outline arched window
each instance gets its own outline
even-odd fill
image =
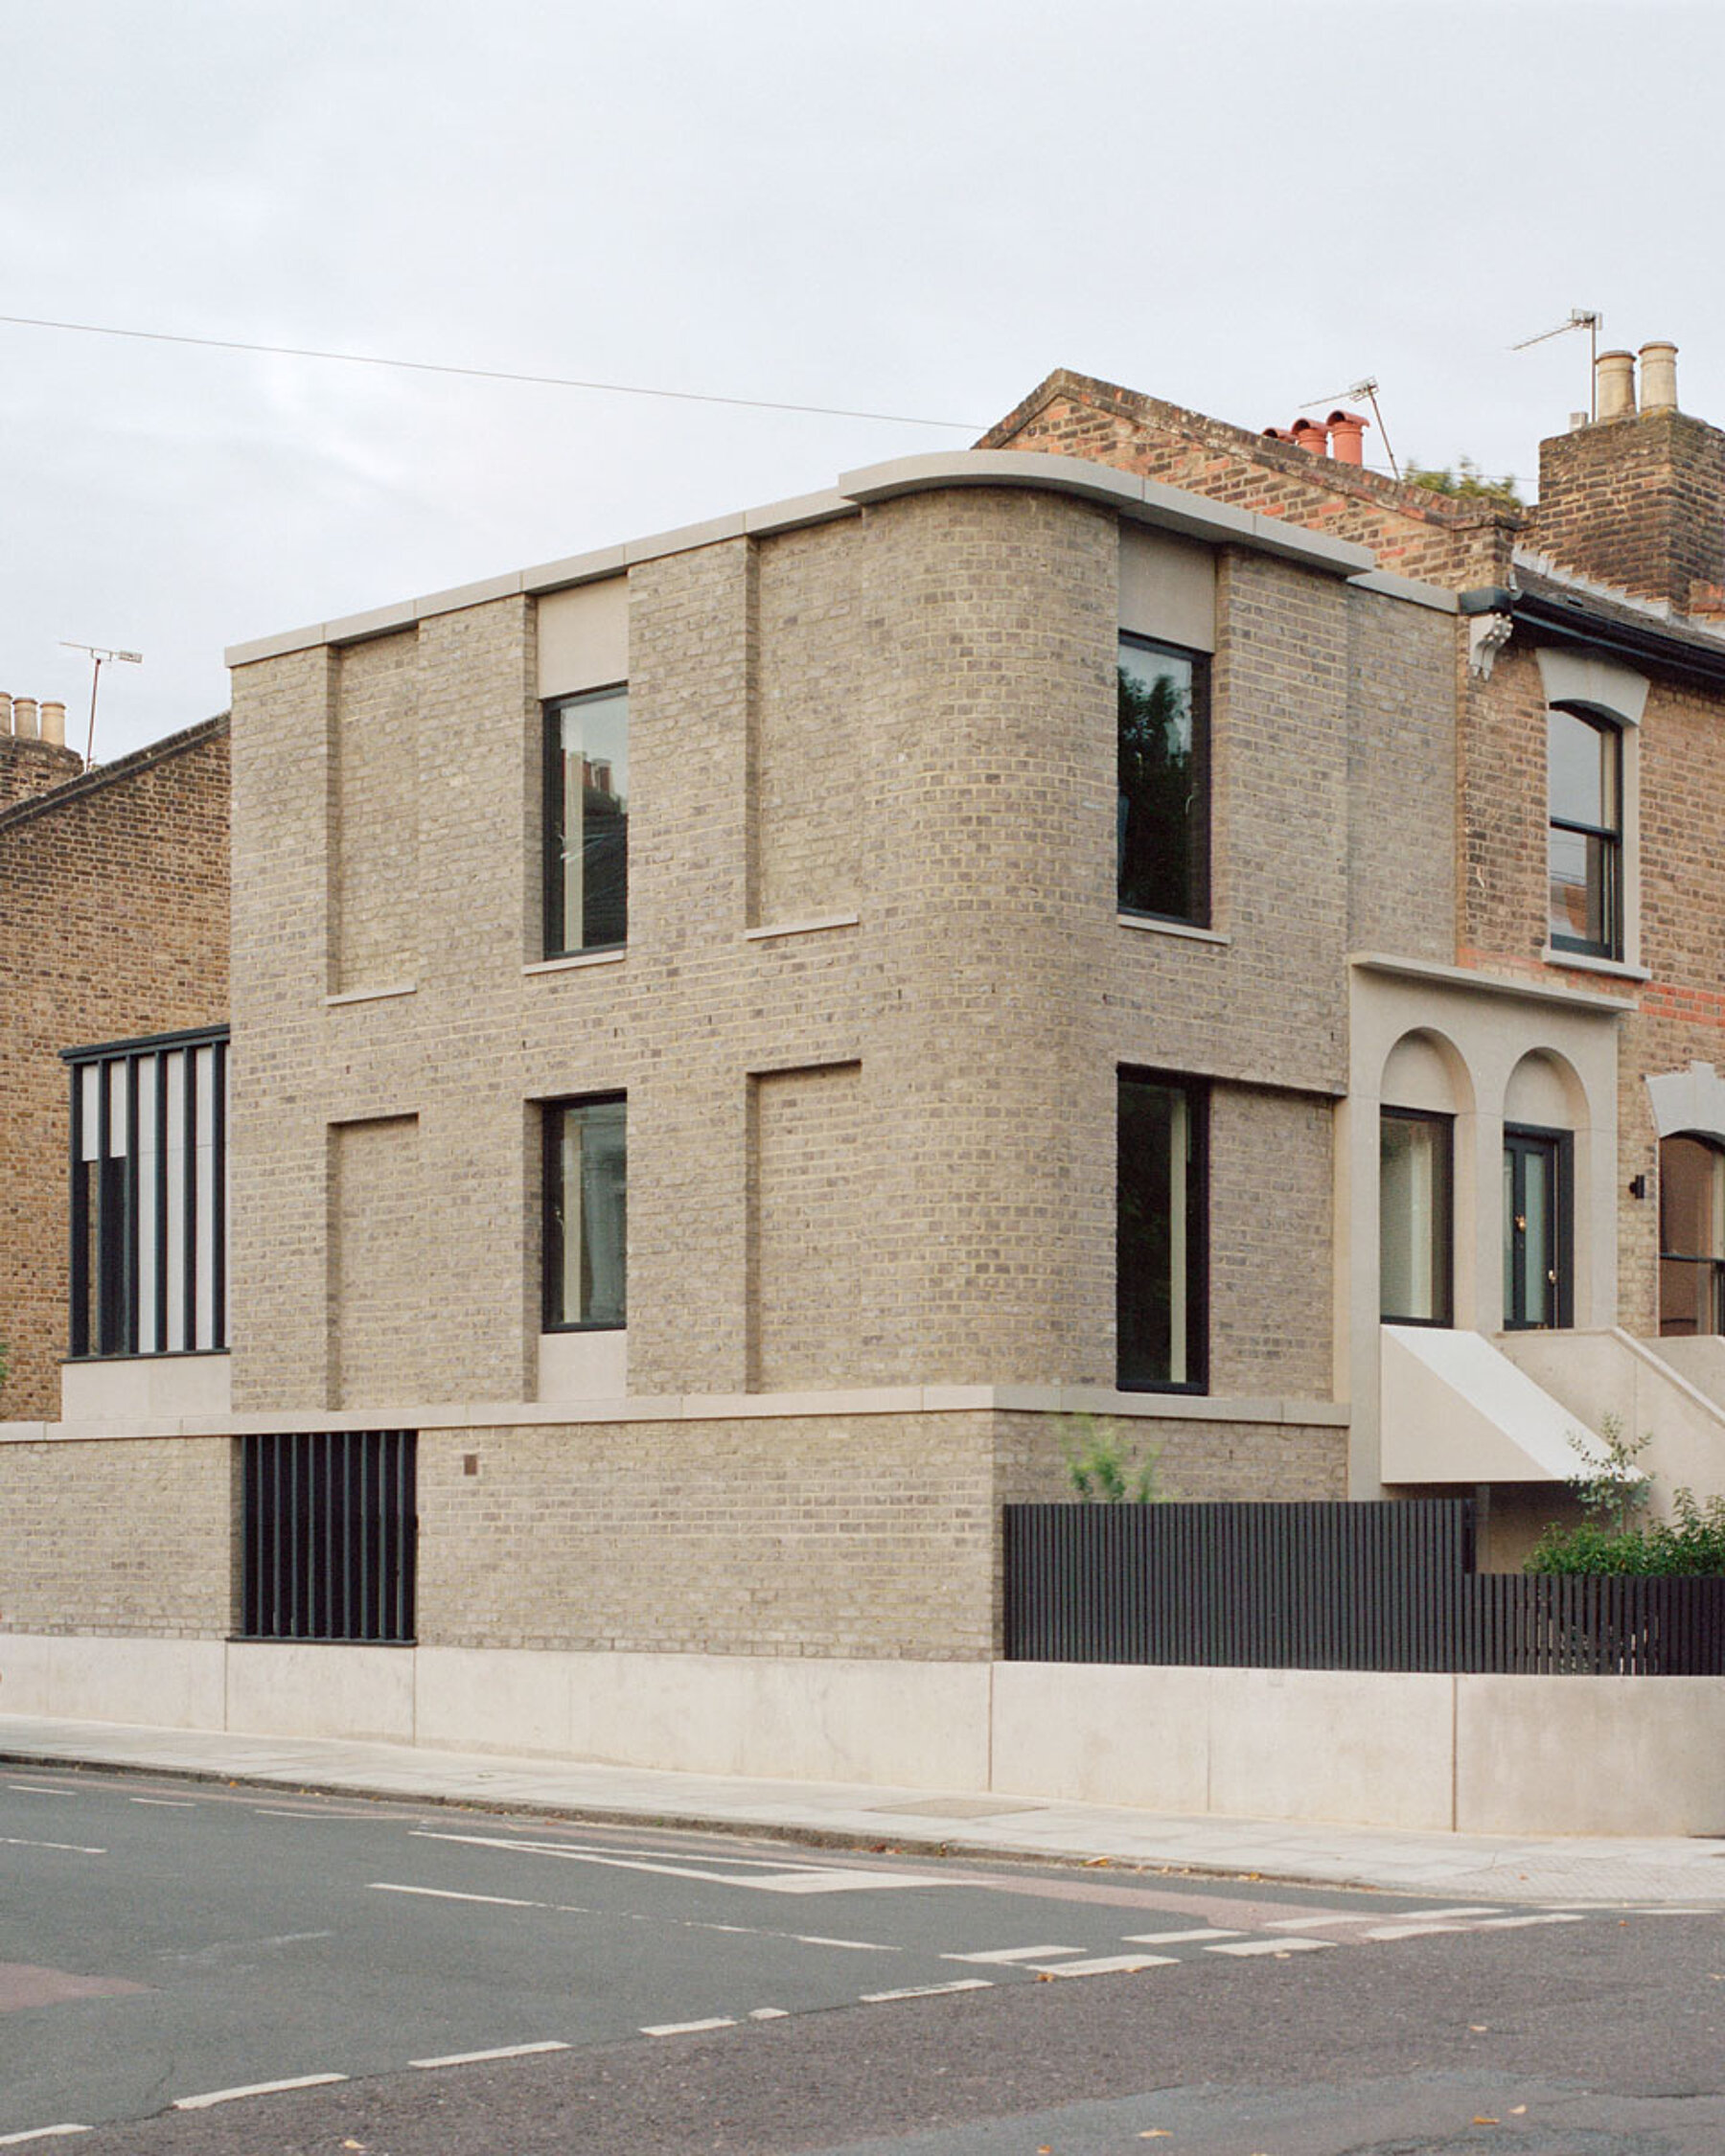
[[[1581,705],[1554,705],[1548,712],[1548,801],[1549,938],[1552,949],[1616,960],[1623,957],[1622,755],[1620,728],[1608,718]]]
[[[1660,1333],[1664,1338],[1725,1332],[1725,1152],[1716,1141],[1686,1134],[1663,1138],[1660,1148],[1659,1193],[1660,1258]]]

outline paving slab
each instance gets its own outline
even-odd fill
[[[80,1765],[295,1789],[544,1813],[566,1818],[764,1833],[840,1846],[1002,1857],[1368,1888],[1460,1899],[1725,1911],[1725,1838],[1501,1837],[1434,1833],[1324,1823],[1169,1815],[1126,1808],[910,1788],[703,1776],[564,1758],[473,1754],[392,1743],[259,1736],[0,1714],[0,1765],[15,1768]]]

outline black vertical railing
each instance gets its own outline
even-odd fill
[[[1005,1656],[1009,1660],[1243,1667],[1495,1673],[1725,1674],[1725,1578],[1606,1578],[1480,1573],[1474,1570],[1474,1512],[1468,1500],[1133,1505],[1034,1504],[1005,1506]]]
[[[242,1436],[242,1491],[240,1637],[258,1640],[402,1642],[414,1639],[417,1537],[416,1433],[338,1431]]]

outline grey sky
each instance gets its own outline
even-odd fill
[[[1713,264],[1725,215],[1717,114],[1725,9],[1655,0],[1377,0],[1375,5],[869,0],[533,5],[521,0],[0,0],[0,311],[989,424],[1062,363],[1258,427],[1373,373],[1396,454],[1535,474],[1537,441],[1586,401],[1585,337],[1506,351],[1583,305],[1603,309],[1608,344],[1676,338],[1684,407],[1725,424],[1725,298]],[[840,468],[969,440],[964,432],[459,380],[0,326],[0,689],[67,700],[80,746],[89,668],[60,638],[142,649],[147,663],[104,676],[98,756],[106,759],[224,706],[223,645],[829,483]]]

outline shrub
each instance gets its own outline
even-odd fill
[[[1725,1495],[1700,1500],[1683,1485],[1673,1490],[1671,1520],[1645,1519],[1654,1479],[1635,1466],[1650,1440],[1650,1433],[1632,1442],[1624,1437],[1621,1419],[1607,1414],[1600,1424],[1606,1449],[1602,1459],[1578,1438],[1571,1439],[1586,1469],[1568,1484],[1584,1511],[1582,1523],[1567,1525],[1548,1525],[1522,1569],[1529,1573],[1664,1576],[1725,1575]]]
[[[1111,1418],[1075,1414],[1063,1420],[1062,1442],[1070,1482],[1080,1502],[1146,1503],[1167,1502],[1159,1485],[1160,1445],[1146,1444],[1136,1452],[1128,1444],[1118,1423]]]

